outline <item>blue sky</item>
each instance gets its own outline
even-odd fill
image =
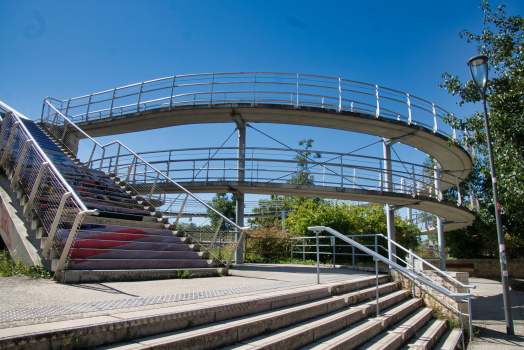
[[[465,28],[479,34],[483,26],[483,14],[478,7],[480,0],[442,1],[221,1],[142,1],[48,0],[18,1],[0,0],[0,44],[2,55],[0,62],[0,99],[32,119],[39,117],[43,100],[46,96],[65,99],[139,82],[173,75],[212,72],[267,71],[311,74],[345,78],[391,88],[418,96],[460,116],[468,115],[478,106],[458,107],[454,98],[438,86],[445,71],[458,75],[465,79],[470,76],[465,62],[476,53],[476,46],[460,39],[459,32]],[[219,146],[234,129],[234,124],[186,126],[149,132],[138,140],[134,135],[117,135],[118,139],[137,151],[193,147]],[[293,147],[303,138],[313,138],[317,150],[347,152],[378,140],[373,137],[315,128],[263,124],[254,126]],[[247,146],[279,146],[266,138],[248,130]],[[524,14],[524,0],[505,0],[508,15]],[[402,158],[421,161],[425,156],[399,144],[396,148]],[[368,155],[380,155],[382,149],[378,146],[368,150]]]

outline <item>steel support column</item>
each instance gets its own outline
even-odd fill
[[[394,219],[394,210],[392,205],[386,204],[385,208],[387,220],[387,235],[389,240],[388,245],[389,259],[396,263],[396,246],[392,242],[392,241],[396,242]],[[395,141],[388,139],[383,139],[384,163],[384,173],[385,177],[384,186],[384,192],[392,192],[392,175],[391,171],[392,167],[391,162],[391,146]]]
[[[237,179],[240,183],[245,180],[245,164],[246,130],[246,124],[240,115],[237,114],[232,117],[237,125],[238,133],[238,144]],[[234,196],[236,200],[236,224],[241,227],[244,227],[244,193],[236,192]],[[235,260],[236,260],[236,264],[243,264],[243,250],[244,246],[243,242],[243,238],[241,238],[241,232],[236,232],[236,240],[238,243]]]

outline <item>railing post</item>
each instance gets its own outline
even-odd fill
[[[113,89],[113,93],[111,103],[109,117],[112,117],[113,111],[114,102],[116,91],[116,89]]]
[[[6,128],[7,114],[6,117],[2,122],[1,126],[0,139],[0,148],[3,148],[3,142],[5,134]]]
[[[380,171],[379,176],[379,191],[382,192],[383,192],[383,166],[382,161],[379,160],[379,167]]]
[[[409,250],[411,263],[412,267],[413,274],[415,275],[415,266],[414,257],[411,247]],[[412,278],[413,298],[414,297],[416,297],[416,293],[415,286],[414,278]]]
[[[433,113],[434,117],[434,127],[433,131],[436,133],[438,131],[437,124],[437,118],[436,113],[435,106],[432,102]]]
[[[131,164],[125,180],[126,183],[129,183],[130,174],[131,174],[133,167],[133,166],[137,159],[137,156],[135,155]]]
[[[378,85],[376,85],[376,93],[377,105],[376,114],[376,118],[379,118],[380,114],[379,99]]]
[[[189,196],[188,194],[187,194],[182,204],[180,209],[179,210],[179,214],[178,212],[177,217],[174,223],[173,224],[175,227],[175,229],[177,225],[181,216],[187,200]]]
[[[352,247],[352,265],[354,271],[355,268],[355,250],[353,245]]]
[[[29,214],[29,213],[33,207],[33,203],[35,199],[43,174],[45,170],[50,164],[49,162],[44,162],[41,166],[39,172],[37,176],[31,192],[30,197],[24,209],[23,216],[27,218]]]
[[[474,339],[473,329],[472,320],[472,311],[471,302],[471,298],[472,297],[468,298],[468,305],[469,321],[469,325],[470,341],[473,341]],[[468,294],[470,294],[470,288],[468,288]]]
[[[317,267],[317,284],[320,284],[320,275],[319,258],[320,255],[319,250],[319,233],[317,230],[316,235],[316,243]]]
[[[24,145],[24,147],[22,151],[16,168],[11,182],[10,189],[14,189],[19,179],[19,175],[26,155],[26,153],[30,145],[32,144],[33,140],[27,140]]]
[[[68,112],[70,104],[70,98],[67,103],[65,115],[66,117],[68,116]]]
[[[96,142],[93,147],[93,149],[90,156],[89,161],[88,160],[89,167],[93,168],[92,159],[94,155],[95,150],[97,146]]]
[[[239,245],[243,238],[245,231],[246,230],[240,230],[240,234],[238,234],[237,240],[233,250],[230,255],[230,257],[226,266],[226,269],[229,269],[233,259],[233,257],[237,251]]]
[[[257,104],[256,103],[256,77],[257,73],[255,72],[254,82],[253,97],[253,105]]]
[[[408,94],[406,94],[407,96],[408,113],[408,124],[410,125],[412,122],[411,105],[410,104],[410,95]]]
[[[103,150],[102,155],[100,162],[99,170],[101,171],[102,169],[103,164],[105,157],[105,148],[101,149]],[[110,169],[107,170],[110,171]]]
[[[157,173],[157,175],[153,184],[150,192],[148,197],[148,201],[150,201],[152,197],[153,193],[157,183],[160,173]],[[187,199],[187,196],[186,197]]]
[[[374,257],[373,260],[375,261],[376,277],[376,316],[378,317],[380,312],[379,307],[379,291],[378,266],[378,262],[379,262],[378,258]],[[375,252],[378,253],[378,236],[375,235]]]
[[[302,239],[302,249],[303,257],[303,261],[305,261],[305,239]]]
[[[335,241],[335,237],[331,237],[331,243],[333,247],[333,268],[336,268],[336,250]]]
[[[65,204],[70,197],[72,196],[73,192],[68,192],[63,195],[58,208],[52,225],[49,232],[42,254],[43,257],[49,259],[49,253],[58,227]]]
[[[341,98],[341,78],[337,79],[339,80],[339,112],[341,112],[342,105]]]
[[[208,151],[207,171],[206,174],[206,182],[209,182],[209,174],[210,158],[210,148]]]
[[[89,117],[88,116],[90,108],[91,98],[92,98],[92,94],[91,93],[89,97],[88,104],[86,114],[86,122],[87,122]]]
[[[214,235],[207,250],[207,251],[211,251],[212,248],[217,237],[221,226],[223,222],[223,218],[221,218],[216,230],[215,231]],[[187,200],[187,195],[186,198]],[[185,205],[185,200],[184,203]]]
[[[140,102],[142,91],[143,85],[143,81],[140,86],[140,87],[137,103],[137,113],[139,113],[139,108]]]
[[[57,267],[55,272],[55,276],[59,276],[65,268],[65,264],[69,254],[77,230],[86,213],[87,212],[81,212],[77,214],[74,222],[63,250]]]
[[[9,151],[15,135],[17,126],[21,123],[16,121],[13,125],[11,132],[6,145],[4,149],[4,152],[2,157],[0,161],[0,166],[4,167],[5,163],[7,160],[9,156]],[[0,144],[1,144],[3,140],[0,140]]]
[[[462,340],[462,349],[466,349],[465,346],[464,332],[463,323],[462,305],[462,298],[456,300],[459,302],[460,308],[460,320],[461,324]]]
[[[117,175],[118,167],[120,154],[121,148],[121,144],[119,143],[118,147],[117,154],[115,162],[115,167],[114,172],[116,178]]]
[[[298,109],[299,103],[299,75],[297,72],[297,84],[296,101],[296,106]]]
[[[340,158],[341,162],[340,160],[341,176],[341,188],[345,187],[343,185],[343,179],[344,181],[343,174],[343,162],[342,155]]]
[[[457,189],[458,200],[457,202],[458,206],[461,206],[462,202],[460,189],[458,177],[455,176]]]
[[[175,77],[174,75],[173,80],[171,91],[170,100],[170,104],[169,108],[171,109],[172,107],[173,95],[175,86],[175,82],[176,76]]]
[[[213,96],[214,80],[214,78],[215,74],[213,73],[212,77],[211,90],[210,97],[210,101],[209,106],[212,106]]]

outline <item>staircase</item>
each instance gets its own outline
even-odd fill
[[[33,138],[83,202],[88,209],[95,209],[99,211],[98,216],[86,216],[77,231],[74,243],[70,250],[66,267],[60,275],[60,281],[64,283],[93,282],[175,278],[182,274],[196,277],[220,275],[226,273],[224,269],[218,267],[219,261],[209,259],[209,252],[200,252],[200,245],[191,244],[191,237],[185,237],[183,231],[178,231],[151,206],[151,201],[147,204],[127,187],[125,183],[102,172],[85,167],[64,147],[46,131],[41,129],[32,120],[20,119]],[[43,214],[48,210],[46,203],[56,199],[55,192],[52,184],[43,180],[40,186],[39,207],[34,207],[29,218],[32,222],[31,228],[36,229],[37,238],[41,239],[41,250],[46,245],[47,231],[38,226]],[[65,223],[57,229],[55,239],[61,240],[61,246],[64,247],[72,228],[76,213],[64,214]],[[60,247],[55,246],[50,257],[52,259],[51,270],[56,270],[60,255]],[[13,180],[14,167],[7,162],[5,169],[9,179]],[[17,186],[22,205],[26,205],[28,195],[21,193],[23,186]],[[22,171],[18,180],[19,185],[27,181]]]
[[[271,290],[244,296],[230,296],[220,299],[195,301],[191,304],[170,306],[162,309],[114,313],[102,323],[95,317],[91,323],[89,318],[82,321],[82,325],[68,326],[64,321],[46,325],[45,330],[22,334],[2,339],[0,330],[0,349],[80,349],[85,348],[134,350],[143,349],[287,349],[367,349],[454,350],[461,339],[461,331],[448,329],[445,321],[433,318],[431,309],[424,307],[422,300],[412,298],[410,291],[398,289],[398,284],[389,281],[389,276],[383,274],[379,279],[379,316],[376,315],[376,276],[365,276],[317,285],[313,284],[281,290]]]

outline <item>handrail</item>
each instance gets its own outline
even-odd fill
[[[370,255],[375,259],[379,260],[392,267],[412,279],[414,279],[423,284],[430,287],[436,291],[443,294],[448,297],[453,298],[469,298],[474,295],[471,293],[453,293],[441,286],[433,282],[419,276],[389,259],[369,249],[363,245],[351,239],[331,228],[323,226],[312,226],[307,228],[315,233],[319,233],[322,231],[326,231],[338,238],[352,245]]]
[[[243,231],[250,229],[250,227],[241,227],[229,219],[212,207],[193,194],[175,181],[171,179],[154,167],[152,165],[119,141],[118,140],[114,141],[102,146],[79,128],[76,124],[72,123],[69,119],[53,106],[49,102],[45,102],[57,113],[72,126],[81,133],[87,138],[103,149],[113,144],[117,144],[124,148],[133,155],[142,161],[146,165],[153,169],[157,174],[162,176],[166,180],[172,183],[178,187],[184,192],[188,195],[202,204],[208,209],[212,211],[218,215],[230,224],[237,228],[238,230]]]
[[[444,276],[448,278],[462,287],[467,288],[474,289],[477,287],[474,285],[466,285],[449,275],[444,271],[443,271],[431,264],[430,264],[420,257],[414,253],[409,251],[399,244],[393,240],[391,240],[386,236],[382,234],[376,234],[386,239],[387,241],[392,243],[403,250],[407,253],[411,254],[413,256],[432,268],[442,276]]]
[[[183,105],[244,102],[259,103],[279,103],[295,105],[327,107],[339,110],[360,111],[392,119],[401,119],[414,124],[425,125],[434,131],[445,135],[449,133],[455,136],[456,130],[449,126],[449,131],[443,131],[438,128],[437,119],[441,120],[449,114],[443,109],[424,99],[393,89],[371,84],[346,79],[306,74],[270,72],[221,72],[217,73],[190,74],[166,77],[142,82],[60,101],[62,113],[67,103],[66,115],[80,117],[83,121],[127,113],[140,112],[147,109]],[[245,87],[226,92],[224,88],[213,89],[213,86],[235,85],[245,85]],[[123,97],[137,96],[137,101],[123,105],[118,105]],[[354,100],[355,94],[370,97],[376,97],[376,105],[366,99]],[[143,96],[149,92],[165,90],[160,96]],[[85,112],[78,111],[82,107],[87,107]],[[67,113],[70,108],[76,110],[71,114]],[[185,100],[183,96],[194,96]],[[300,91],[300,86],[308,91]],[[200,87],[197,91],[191,88]],[[380,106],[380,100],[385,102]],[[109,100],[111,107],[107,108]],[[124,92],[120,96],[117,92]],[[234,96],[240,92],[241,96]],[[126,112],[121,109],[127,107]],[[119,100],[115,105],[115,100]]]

